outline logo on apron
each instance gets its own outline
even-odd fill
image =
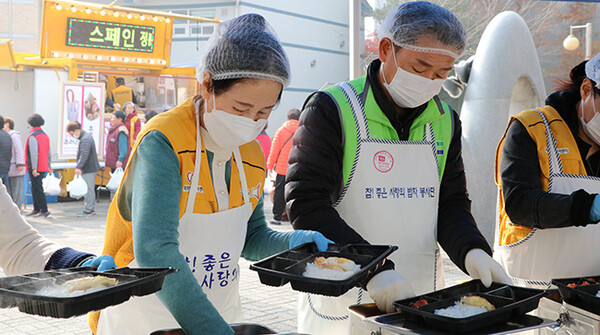
[[[385,151],[380,151],[375,154],[373,159],[373,163],[376,169],[380,172],[385,173],[391,170],[394,164],[394,161],[392,156],[389,152]]]
[[[259,200],[260,195],[260,191],[262,184],[263,183],[258,183],[257,186],[256,186],[249,190],[249,196],[250,198],[254,198],[257,200]]]

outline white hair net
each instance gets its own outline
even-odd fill
[[[596,87],[600,90],[600,53],[598,53],[591,59],[585,64],[585,71],[586,77],[592,80],[596,83]]]
[[[386,17],[379,30],[378,35],[379,39],[388,38],[396,45],[400,47],[415,51],[441,54],[450,56],[458,59],[465,49],[466,33],[460,21],[449,10],[426,1],[415,1],[401,4],[390,11]],[[445,48],[426,48],[418,45],[418,38],[424,35],[428,35],[433,37],[446,46]]]
[[[253,78],[273,80],[281,83],[284,87],[289,84],[290,74],[290,68],[287,56],[275,32],[266,20],[258,14],[246,14],[236,18],[219,23],[208,41],[208,46],[202,59],[197,69],[197,79],[202,82],[203,75],[207,72],[211,74],[212,79],[219,80],[241,78]]]

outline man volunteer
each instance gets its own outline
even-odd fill
[[[493,281],[511,282],[500,266],[490,257],[492,250],[477,228],[471,213],[461,153],[461,125],[457,114],[437,97],[442,84],[465,46],[465,32],[457,18],[448,10],[428,2],[407,2],[393,9],[387,16],[380,29],[379,58],[371,63],[366,76],[328,88],[315,94],[306,104],[290,155],[290,165],[287,172],[286,200],[294,228],[317,230],[338,244],[359,243],[392,244],[400,248],[375,273],[364,286],[381,311],[392,312],[395,300],[440,289],[444,282],[437,242],[441,245],[458,267],[487,286]],[[342,334],[348,330],[347,305],[365,302],[361,292],[355,290],[339,298],[303,295],[299,303],[299,331],[316,334]]]

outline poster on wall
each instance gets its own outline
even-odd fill
[[[82,128],[85,132],[90,133],[94,139],[99,159],[103,156],[104,122],[103,118],[104,108],[104,84],[100,83],[74,82],[61,82],[61,112],[59,118],[59,137],[60,143],[58,155],[62,159],[67,159],[76,158],[78,147],[78,140],[68,134],[66,130],[67,126],[70,122],[77,121],[81,124]]]

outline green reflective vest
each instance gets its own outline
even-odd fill
[[[409,133],[409,141],[423,141],[427,123],[432,123],[437,149],[437,157],[440,180],[442,179],[449,146],[452,138],[453,128],[453,122],[450,107],[436,96],[428,102],[427,108],[413,121]],[[399,141],[398,133],[392,125],[388,118],[376,103],[372,89],[367,84],[366,75],[349,82],[357,93],[364,106],[370,138],[375,139]],[[357,123],[349,101],[342,91],[338,86],[332,86],[324,90],[337,104],[342,120],[344,150],[343,159],[343,173],[344,187],[348,181],[353,164],[356,158],[358,139]],[[361,117],[361,111],[356,111],[357,117]]]

